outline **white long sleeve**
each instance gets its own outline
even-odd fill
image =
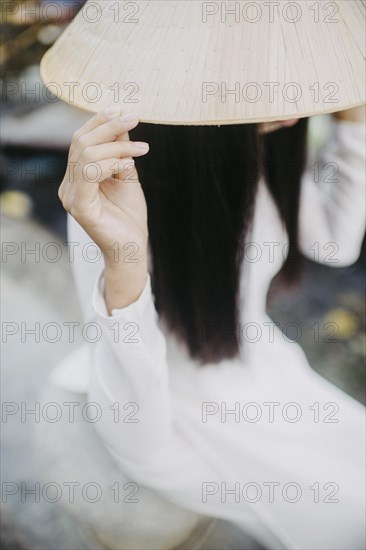
[[[149,273],[143,291],[137,300],[125,308],[113,310],[109,317],[104,299],[104,261],[99,249],[77,222],[68,214],[68,240],[74,249],[72,265],[74,277],[85,323],[95,323],[100,336],[95,343],[88,343],[88,349],[76,355],[64,369],[65,375],[60,372],[55,375],[61,383],[69,377],[69,387],[73,385],[72,371],[76,378],[74,386],[78,389],[84,383],[89,402],[95,402],[102,413],[101,417],[95,425],[106,445],[123,458],[137,462],[147,456],[151,457],[163,448],[171,433],[171,418],[170,397],[165,338],[160,328],[151,287],[151,281]],[[99,257],[98,261],[88,261],[88,257]],[[85,364],[75,367],[77,360]],[[82,380],[77,380],[78,374]]]
[[[303,176],[299,218],[299,227],[300,247],[303,254],[313,260],[334,267],[340,267],[352,264],[358,259],[365,230],[366,213],[365,204],[366,195],[365,176],[366,150],[365,131],[365,124],[338,120],[334,119],[331,137],[329,142],[320,152],[316,161]]]
[[[108,316],[104,300],[104,278],[102,273],[98,279],[94,290],[93,307],[97,321],[102,331],[102,337],[93,352],[93,370],[88,400],[99,403],[104,414],[96,425],[106,444],[123,457],[138,461],[147,456],[151,457],[163,448],[171,433],[171,414],[165,339],[159,327],[151,289],[151,280],[149,274],[144,290],[137,301],[122,309],[112,310],[112,316]],[[120,414],[114,422],[117,407]]]

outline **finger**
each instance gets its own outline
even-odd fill
[[[74,186],[80,188],[80,192],[87,191],[88,185],[84,184],[97,184],[109,178],[118,177],[118,179],[136,181],[138,180],[137,173],[133,159],[129,158],[124,159],[114,158],[110,158],[98,162],[85,165],[82,171],[82,184]]]
[[[130,130],[126,132],[121,134],[116,140],[118,142],[126,142],[130,141],[129,131],[133,129],[135,128],[130,128],[128,129]]]
[[[128,132],[122,134],[117,138],[116,142],[126,142],[130,141],[130,137]]]
[[[103,124],[106,123],[115,118],[119,118],[123,117],[130,118],[131,116],[130,114],[124,113],[121,110],[120,106],[112,106],[111,108],[103,110],[97,113],[93,116],[82,126],[78,129],[76,133],[82,135],[91,131]]]
[[[126,117],[117,117],[102,124],[90,131],[84,134],[78,134],[76,142],[76,147],[80,149],[92,146],[116,141],[121,136],[134,128],[138,125],[139,121],[138,117],[134,115],[129,115]]]
[[[102,124],[107,122],[116,117],[121,115],[119,106],[116,106],[109,109],[104,110],[97,113],[93,116],[82,126],[73,134],[82,135],[89,132],[93,130]]]
[[[137,157],[145,155],[149,150],[149,145],[143,142],[121,141],[109,143],[104,143],[100,145],[85,148],[80,158],[81,163],[85,163],[96,162],[113,158],[118,158]]]

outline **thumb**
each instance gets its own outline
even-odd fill
[[[128,157],[123,159],[123,163],[119,163],[113,177],[118,180],[126,182],[136,183],[140,180],[136,168],[135,162],[132,157]]]

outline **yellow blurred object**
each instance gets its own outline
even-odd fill
[[[20,191],[4,191],[0,196],[0,207],[2,214],[3,214],[16,219],[25,219],[29,217],[31,213],[32,209],[32,202],[29,196],[24,193]]]
[[[333,336],[339,339],[345,340],[350,338],[356,334],[359,324],[359,320],[355,314],[347,310],[340,308],[335,308],[327,313],[323,320],[323,327],[328,323],[336,324],[336,332]]]

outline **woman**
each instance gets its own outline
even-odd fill
[[[95,426],[111,455],[130,479],[153,489],[171,501],[197,513],[233,521],[268,548],[312,550],[359,549],[364,546],[363,458],[364,452],[363,411],[361,405],[312,370],[299,344],[285,340],[266,312],[266,297],[271,280],[282,269],[284,284],[295,285],[301,271],[301,254],[336,267],[352,264],[359,256],[365,222],[363,173],[365,160],[364,95],[364,5],[357,1],[312,4],[304,1],[285,3],[163,1],[127,3],[100,1],[88,3],[45,57],[41,67],[44,81],[66,101],[97,112],[73,137],[67,172],[58,193],[69,216],[69,241],[75,243],[73,267],[85,320],[98,331],[86,354],[78,355],[69,372],[57,373],[59,384],[87,392],[87,399],[96,403],[103,413]],[[332,138],[314,165],[317,172],[305,171],[307,118],[336,111]],[[90,241],[98,246],[97,254],[90,259]],[[114,101],[122,108],[105,111]],[[133,107],[141,118],[130,114]]]
[[[132,157],[141,162],[143,155],[157,155],[179,139],[182,153],[175,152],[175,163],[161,171],[165,179],[173,166],[182,170],[181,184],[191,169],[186,154],[201,145],[200,163],[219,165],[202,143],[200,131],[192,128],[178,138],[180,128],[150,126],[151,152],[147,143],[130,140],[130,135],[137,132],[138,118],[121,119],[114,111],[96,114],[74,135],[69,160],[77,166],[72,178],[67,172],[58,193],[69,214],[69,242],[80,243],[80,250],[93,240],[103,253],[102,266],[77,256],[73,266],[86,321],[99,323],[103,336],[89,348],[91,382],[88,388],[88,400],[98,403],[105,413],[96,426],[110,453],[129,477],[156,490],[168,499],[200,513],[233,520],[269,548],[314,549],[362,548],[363,410],[357,402],[313,372],[298,344],[286,342],[265,311],[266,295],[271,280],[285,263],[283,251],[289,243],[286,222],[291,233],[291,211],[284,211],[282,224],[279,189],[270,190],[264,177],[236,184],[242,195],[205,184],[223,212],[234,195],[249,216],[251,210],[250,197],[256,188],[252,224],[248,224],[246,243],[254,243],[263,253],[256,263],[241,255],[238,331],[224,324],[218,326],[204,297],[194,293],[186,278],[192,270],[190,283],[213,290],[217,278],[201,280],[207,258],[198,266],[184,253],[194,249],[202,235],[197,234],[196,240],[185,231],[206,217],[203,201],[198,210],[184,210],[176,225],[170,220],[172,235],[182,226],[187,248],[172,250],[174,266],[160,256],[159,245],[169,247],[155,229],[161,215],[167,217],[169,205],[152,192],[157,180],[145,173],[144,185],[152,205],[152,229],[157,260],[152,262],[147,215],[149,209]],[[272,151],[272,166],[282,166],[270,139],[295,144],[300,156],[292,163],[285,157],[291,173],[285,191],[297,205],[291,185],[299,190],[298,247],[313,260],[327,262],[330,243],[337,243],[336,266],[350,265],[358,258],[364,230],[364,115],[364,107],[336,113],[332,138],[318,159],[320,168],[333,161],[338,167],[338,182],[328,187],[316,185],[308,172],[302,175],[306,119],[273,124],[205,129],[207,139],[232,138],[232,128],[250,142],[250,132],[258,136],[258,151]],[[169,285],[180,284],[189,312],[191,294],[199,306],[185,325],[184,302],[177,299],[169,310]],[[235,298],[235,284],[226,279],[221,303],[219,285],[211,299],[232,322],[224,297]],[[159,320],[151,287],[155,264],[166,286],[157,287],[163,314]],[[166,199],[185,197],[172,172],[158,187],[158,196],[168,183],[173,188]],[[215,268],[228,271],[235,278],[234,259],[227,249],[226,256],[218,256]],[[101,184],[85,177],[85,163],[98,163],[103,173]],[[230,162],[235,176],[242,167],[228,149],[222,148],[221,163]],[[256,154],[247,151],[246,170],[258,173]],[[294,252],[288,280],[294,280],[297,259]],[[189,326],[200,327],[204,334],[189,333]],[[246,331],[251,326],[260,331],[260,338]],[[119,413],[118,423],[107,413],[109,409]],[[217,238],[221,228],[210,227]],[[316,242],[321,255],[313,257]],[[265,171],[264,155],[258,155]],[[232,236],[240,236],[240,225]],[[267,167],[268,178],[276,179]]]

